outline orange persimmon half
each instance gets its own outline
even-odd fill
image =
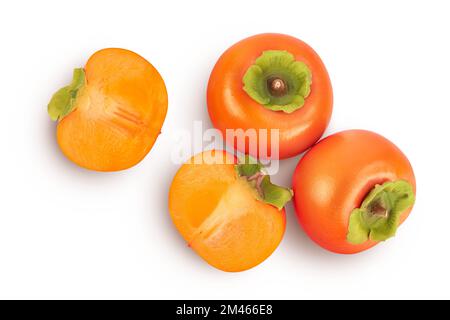
[[[207,102],[209,114],[214,126],[221,131],[228,145],[240,151],[258,158],[288,158],[303,152],[317,142],[324,132],[331,118],[333,102],[333,93],[330,79],[326,68],[320,57],[308,44],[294,37],[282,34],[266,33],[249,37],[238,42],[226,50],[218,60],[212,71],[207,88]],[[252,134],[257,131],[256,137]]]
[[[58,121],[57,130],[57,141],[64,155],[75,163],[85,168],[98,171],[116,171],[126,169],[133,166],[141,161],[151,149],[159,134],[167,111],[168,100],[166,88],[163,80],[159,73],[149,62],[139,55],[131,51],[117,48],[110,48],[98,51],[91,56],[84,68],[75,69],[72,83],[55,93],[48,107],[48,112],[53,120]]]
[[[262,167],[258,164],[237,164],[235,157],[223,151],[206,151],[193,157],[179,169],[174,178],[169,193],[169,209],[171,217],[177,229],[191,248],[209,264],[223,271],[234,272],[246,270],[259,264],[271,255],[282,239],[285,228],[285,215],[284,204],[292,198],[291,190],[270,184],[270,178],[261,171]]]

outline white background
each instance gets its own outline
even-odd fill
[[[4,1],[0,6],[0,111],[0,182],[0,298],[175,298],[186,299],[209,298],[450,298],[449,204],[450,70],[449,1],[179,1]],[[192,130],[193,120],[203,120],[205,129],[211,126],[206,110],[205,93],[209,74],[216,60],[225,49],[242,38],[262,32],[282,32],[298,37],[309,43],[321,56],[331,76],[335,97],[334,112],[327,134],[349,128],[363,128],[379,132],[396,143],[409,158],[415,170],[418,187],[417,202],[410,218],[399,230],[397,237],[362,254],[349,256],[331,254],[312,243],[298,226],[291,204],[287,208],[287,230],[281,245],[269,259],[250,271],[232,275],[213,269],[188,248],[171,223],[167,207],[168,188],[178,167],[170,161],[176,130]],[[78,168],[62,156],[55,141],[55,125],[47,116],[46,105],[53,92],[70,81],[73,67],[83,66],[90,55],[98,49],[111,46],[128,48],[142,55],[155,65],[165,79],[169,94],[169,109],[162,134],[148,156],[135,168],[119,173],[97,173]],[[288,186],[299,156],[282,162],[281,170],[274,180]]]

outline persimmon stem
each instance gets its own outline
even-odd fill
[[[253,100],[269,110],[290,113],[294,112],[303,106],[311,91],[312,77],[311,71],[305,63],[301,61],[297,61],[295,56],[290,52],[282,50],[268,50],[263,52],[247,70],[242,79],[243,85],[243,89]]]
[[[73,78],[71,84],[62,88],[55,93],[52,97],[50,102],[48,105],[48,112],[50,116],[53,121],[59,121],[69,114],[74,110],[76,98],[79,92],[84,86],[86,83],[86,79],[85,72],[83,68],[76,68],[73,72]]]
[[[406,180],[396,180],[377,185],[367,194],[360,207],[353,209],[350,215],[349,222],[347,241],[352,244],[361,244],[369,240],[376,241],[384,241],[394,236],[401,220],[400,218],[404,211],[411,207],[414,203],[415,197],[413,190],[413,186]]]
[[[291,200],[293,194],[291,189],[281,187],[271,183],[269,175],[265,171],[262,165],[254,159],[249,156],[245,156],[235,167],[236,172],[238,176],[246,180],[249,185],[258,193],[257,199],[271,205],[275,206],[278,210],[282,210],[286,203]]]
[[[368,208],[368,212],[373,216],[376,216],[384,218],[388,218],[389,216],[390,211],[389,208],[388,208],[379,201],[378,201],[374,203]]]
[[[288,90],[288,86],[286,82],[282,79],[279,77],[272,77],[267,80],[268,91],[269,89],[270,94],[276,97],[280,97],[285,95],[286,94]]]
[[[263,172],[258,172],[253,175],[247,178],[248,181],[255,181],[255,187],[261,197],[264,198],[264,192],[261,185],[265,175]]]

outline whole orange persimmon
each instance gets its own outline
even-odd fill
[[[169,194],[169,211],[175,226],[191,248],[209,264],[223,271],[234,272],[246,270],[259,264],[272,254],[282,239],[285,228],[285,217],[284,204],[292,198],[291,190],[274,185],[259,163],[252,163],[247,160],[239,164],[234,156],[223,151],[216,151],[212,150],[198,154],[180,168],[172,182]]]
[[[307,43],[288,35],[268,33],[253,36],[236,43],[224,52],[215,65],[209,80],[207,92],[207,104],[210,117],[215,127],[221,131],[229,145],[243,153],[250,154],[255,157],[278,158],[282,159],[294,156],[304,151],[314,144],[323,134],[331,118],[333,99],[332,88],[328,73],[319,55]],[[256,139],[257,147],[251,148],[248,131],[256,128],[258,132]],[[273,141],[272,131],[279,130],[277,141]],[[235,130],[233,134],[227,134],[227,129]]]
[[[135,53],[124,49],[111,48],[101,50],[92,55],[84,68],[75,69],[72,83],[56,92],[49,103],[48,112],[52,120],[58,121],[57,130],[57,141],[62,151],[70,160],[84,168],[100,171],[114,171],[126,169],[138,163],[145,157],[152,147],[159,134],[166,115],[168,102],[166,87],[162,78],[156,69],[142,57]]]
[[[406,220],[414,204],[416,187],[414,173],[409,161],[399,148],[385,138],[373,132],[361,130],[350,130],[334,134],[322,140],[316,145],[300,160],[293,177],[294,203],[299,221],[310,238],[325,249],[338,253],[351,254],[366,250],[394,236],[399,225]]]

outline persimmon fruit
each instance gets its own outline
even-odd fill
[[[198,154],[180,168],[172,182],[169,194],[169,209],[171,217],[177,229],[191,248],[209,264],[223,271],[234,272],[246,270],[259,264],[272,254],[282,239],[285,229],[285,215],[284,204],[292,198],[291,190],[274,185],[259,163],[250,163],[249,158],[240,164],[234,156],[226,152],[212,150]]]
[[[224,52],[213,68],[207,88],[207,104],[210,117],[215,127],[221,131],[228,144],[241,152],[250,154],[254,157],[277,158],[283,159],[297,155],[311,146],[321,137],[327,126],[332,115],[333,95],[330,79],[326,68],[318,54],[306,43],[288,35],[269,33],[249,37],[235,44]],[[258,131],[256,148],[250,147],[251,141],[246,133],[250,128]],[[279,130],[277,141],[273,141],[271,130]],[[227,129],[236,130],[233,134],[227,134]],[[237,141],[245,141],[242,145]],[[279,144],[276,148],[271,144]]]
[[[73,162],[85,168],[100,171],[114,171],[126,169],[133,166],[141,161],[151,149],[159,134],[166,115],[168,102],[167,92],[163,79],[155,68],[142,57],[132,51],[116,48],[110,48],[98,51],[91,56],[84,68],[75,69],[72,83],[56,92],[49,103],[48,110],[50,117],[57,122],[57,141],[63,153]]]
[[[294,204],[299,222],[311,239],[324,248],[336,253],[351,254],[366,250],[394,236],[399,225],[405,221],[412,209],[415,199],[416,186],[414,173],[409,161],[399,148],[385,138],[373,132],[361,130],[350,130],[334,134],[324,139],[310,149],[300,161],[293,176]]]

